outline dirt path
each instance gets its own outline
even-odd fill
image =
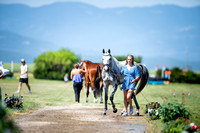
[[[118,109],[118,111],[116,114],[112,113],[112,109],[110,108],[108,109],[106,117],[100,114],[104,111],[102,107],[94,107],[82,106],[78,105],[76,106],[47,106],[36,111],[30,114],[25,116],[21,116],[17,119],[15,120],[18,125],[22,130],[23,132],[28,133],[51,133],[60,132],[58,133],[67,132],[79,132],[83,133],[84,132],[88,133],[105,132],[134,132],[143,133],[147,131],[147,125],[144,120],[142,116],[121,116],[120,113],[122,109]]]

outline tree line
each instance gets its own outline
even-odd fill
[[[33,74],[35,78],[44,79],[63,80],[64,75],[67,73],[70,75],[70,73],[74,66],[74,64],[80,62],[80,56],[74,55],[76,54],[68,49],[65,49],[63,48],[59,50],[54,52],[50,51],[41,54],[35,59],[34,60],[34,65],[35,63]],[[126,60],[126,56],[115,56],[117,60],[122,61]],[[142,57],[138,56],[139,57],[135,57],[135,61],[138,63],[140,63],[142,61]]]
[[[54,52],[50,51],[43,53],[37,57],[34,61],[35,64],[33,73],[35,78],[44,79],[63,80],[64,75],[67,73],[70,75],[70,73],[74,66],[74,64],[80,62],[80,56],[74,55],[76,54],[68,49],[64,49],[64,48]],[[186,71],[181,70],[179,67],[175,67],[171,69],[171,74],[170,79],[172,82],[185,83],[200,83],[200,74],[194,72],[190,70]],[[122,61],[126,60],[127,54],[126,56],[122,55],[123,56],[114,56],[118,61]],[[134,59],[137,63],[141,63],[142,61],[142,57],[140,56],[135,56]],[[158,69],[156,73],[158,73],[156,75],[161,77],[161,69]]]
[[[183,70],[178,67],[173,67],[175,68],[169,69],[168,68],[165,70],[170,70],[171,72],[170,80],[171,82],[182,83],[196,83],[200,84],[200,74],[198,73],[196,73],[190,70]],[[162,69],[158,69],[156,72],[156,76],[159,77],[161,77]]]

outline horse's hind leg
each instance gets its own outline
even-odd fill
[[[100,92],[101,97],[100,102],[101,103],[103,103],[103,94],[102,96],[103,90],[103,83],[101,83]]]
[[[117,86],[119,85],[115,84],[113,86],[113,92],[111,93],[110,100],[112,104],[113,109],[113,113],[116,113],[117,112],[117,108],[115,108],[115,106],[114,101],[113,103],[115,93],[117,89]]]
[[[91,83],[91,87],[93,91],[94,97],[94,103],[97,103],[98,101],[95,87],[94,82],[96,81],[92,80]]]
[[[86,94],[86,102],[88,102],[89,90],[89,83],[86,83],[86,89],[87,87]]]
[[[133,93],[132,96],[135,103],[137,109],[139,110],[140,108],[135,95],[133,91]]]

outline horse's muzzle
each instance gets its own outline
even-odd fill
[[[106,64],[103,69],[107,72],[109,71],[109,68]]]

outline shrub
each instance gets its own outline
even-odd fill
[[[182,105],[184,104],[180,104],[173,102],[174,103],[166,102],[162,104],[161,110],[160,114],[161,112],[161,118],[163,122],[168,122],[172,120],[176,120],[177,118],[182,117],[186,119],[188,119],[190,115],[189,111]]]
[[[6,111],[1,105],[0,103],[0,132],[3,133],[19,133],[20,132],[18,127],[15,125],[13,121],[8,119],[8,116]]]
[[[22,100],[23,96],[21,96],[17,97],[13,95],[12,97],[8,97],[8,96],[6,93],[5,96],[4,103],[5,103],[7,107],[11,108],[15,108],[20,109],[18,108],[23,108],[23,98]]]
[[[63,78],[66,73],[70,74],[70,73],[74,66],[74,64],[78,62],[80,58],[81,57],[76,56],[73,52],[67,49],[60,49],[60,50],[55,52],[49,51],[38,56],[34,61],[35,64],[35,68],[33,73],[35,78],[46,79],[54,79],[63,80]]]
[[[183,83],[183,82],[186,83],[200,83],[200,74],[198,74],[190,70],[189,70],[185,72],[179,68],[177,67],[174,68],[170,71],[172,72],[171,76],[171,80],[172,82],[176,82]]]
[[[151,120],[155,120],[160,118],[160,109],[161,105],[157,102],[152,102],[146,105],[145,113],[149,113],[149,115],[151,119]]]

